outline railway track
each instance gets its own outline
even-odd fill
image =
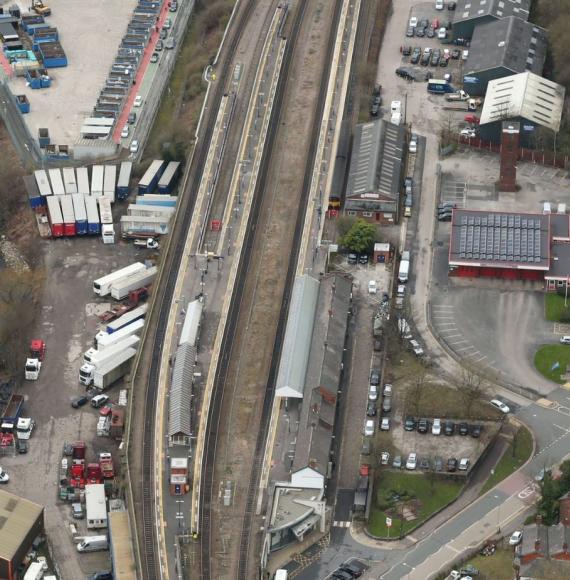
[[[207,429],[202,466],[200,497],[200,575],[203,580],[211,579],[212,513],[212,503],[215,498],[213,485],[218,432],[220,427],[221,411],[230,358],[231,348],[235,337],[243,293],[248,273],[263,198],[262,194],[264,190],[276,135],[280,121],[280,112],[285,94],[290,66],[308,2],[299,2],[288,36],[288,44],[284,59],[269,131],[266,150],[262,163],[256,189],[246,237],[240,260],[239,272],[225,330],[222,346],[223,355],[216,373],[215,386],[208,414]],[[268,431],[277,370],[283,339],[292,285],[301,244],[301,237],[316,153],[317,141],[312,139],[305,168],[301,198],[296,219],[294,240],[287,271],[285,291],[280,310],[278,328],[274,344],[268,383],[263,402],[262,414],[250,476],[239,546],[238,578],[245,580],[248,576],[253,518],[255,510],[255,499],[262,468],[263,450]],[[327,84],[335,39],[333,32],[338,25],[342,3],[338,0],[335,5],[334,20],[327,46],[326,65],[323,69],[316,113],[312,128],[313,134],[318,134],[325,104]]]
[[[142,464],[136,493],[141,504],[140,514],[137,515],[137,528],[141,531],[140,538],[141,571],[143,579],[154,580],[162,577],[157,548],[158,541],[155,511],[156,500],[155,483],[154,446],[155,438],[155,414],[160,366],[170,307],[176,283],[179,268],[184,252],[185,235],[191,222],[196,194],[207,155],[216,117],[210,115],[204,129],[201,146],[197,149],[194,162],[198,172],[196,178],[190,181],[192,185],[185,195],[181,196],[180,221],[176,226],[177,237],[165,264],[168,274],[160,300],[155,332],[152,343],[152,355],[145,388],[144,427],[142,446]],[[227,52],[219,66],[219,76],[213,94],[211,109],[218,110],[231,70],[229,65],[235,53],[248,20],[257,0],[246,0],[229,39]]]

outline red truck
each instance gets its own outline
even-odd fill
[[[99,463],[101,472],[104,479],[110,479],[114,477],[114,466],[111,454],[109,453],[101,452],[99,455]]]

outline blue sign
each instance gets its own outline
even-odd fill
[[[478,77],[470,76],[464,76],[463,78],[463,82],[469,84],[476,84],[480,82],[479,78]]]
[[[535,127],[536,126],[530,125],[524,125],[523,123],[523,130],[529,132],[530,132],[534,131]]]

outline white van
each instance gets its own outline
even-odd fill
[[[106,535],[97,535],[95,536],[88,536],[84,537],[82,541],[77,545],[77,552],[91,552],[108,550],[108,540]]]

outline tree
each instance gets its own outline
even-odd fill
[[[462,368],[462,372],[460,390],[461,397],[463,398],[465,405],[467,414],[469,417],[474,402],[480,398],[484,391],[486,384],[485,379],[473,368],[469,366]]]
[[[424,388],[426,385],[426,373],[423,369],[418,372],[407,394],[407,407],[413,407],[416,415],[420,415],[422,396],[423,396]]]
[[[376,231],[375,226],[361,219],[359,219],[353,224],[349,230],[340,240],[341,245],[350,250],[358,253],[362,253],[371,250],[376,238]]]

